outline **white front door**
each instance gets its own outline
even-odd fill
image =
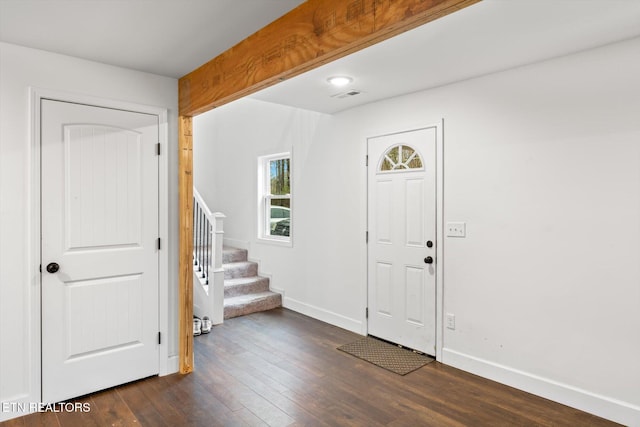
[[[57,402],[155,374],[159,372],[158,315],[158,157],[155,150],[159,131],[158,116],[154,115],[42,99],[41,110],[41,182],[42,338],[42,402]]]
[[[368,229],[369,233],[368,254],[368,334],[432,355],[435,355],[436,311],[435,261],[436,247],[436,128],[434,127],[368,139]]]

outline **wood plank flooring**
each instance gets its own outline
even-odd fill
[[[336,350],[337,346],[356,340],[360,336],[286,309],[275,310],[227,320],[210,333],[195,338],[195,373],[149,378],[90,395],[76,401],[91,403],[91,411],[84,413],[38,413],[1,423],[1,427],[61,426],[318,426],[606,426],[615,424],[588,414],[435,362],[402,377]]]

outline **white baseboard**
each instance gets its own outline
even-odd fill
[[[632,404],[594,393],[566,384],[561,383],[529,373],[452,350],[444,347],[441,362],[454,367],[492,380],[542,397],[631,427],[640,427],[640,407]]]
[[[285,294],[285,290],[276,287],[270,286],[269,289],[271,291],[280,294],[284,302]],[[264,277],[266,277],[261,274],[259,272],[259,275]],[[271,282],[271,278],[269,278],[270,280],[270,284]]]
[[[40,402],[40,397],[35,398],[32,396],[27,394],[23,394],[19,396],[15,396],[5,399],[0,399],[0,422],[8,421],[8,420],[27,415],[35,412],[35,409],[31,406],[32,402]]]
[[[168,375],[179,372],[179,358],[176,354],[176,356],[169,356],[166,363],[166,370],[161,371],[158,376],[163,376]]]
[[[304,303],[291,298],[285,297],[283,300],[283,307],[287,308],[338,327],[351,331],[358,334],[362,334],[363,327],[362,322],[327,310]]]

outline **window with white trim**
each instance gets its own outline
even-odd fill
[[[278,242],[291,243],[291,223],[292,219],[291,210],[292,205],[291,190],[291,153],[280,153],[273,155],[260,157],[258,162],[259,190],[260,195],[258,216],[259,220],[259,238]]]

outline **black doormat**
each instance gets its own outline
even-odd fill
[[[435,360],[434,358],[382,340],[371,337],[367,337],[338,347],[338,350],[342,351],[395,373],[401,375],[405,375]]]

